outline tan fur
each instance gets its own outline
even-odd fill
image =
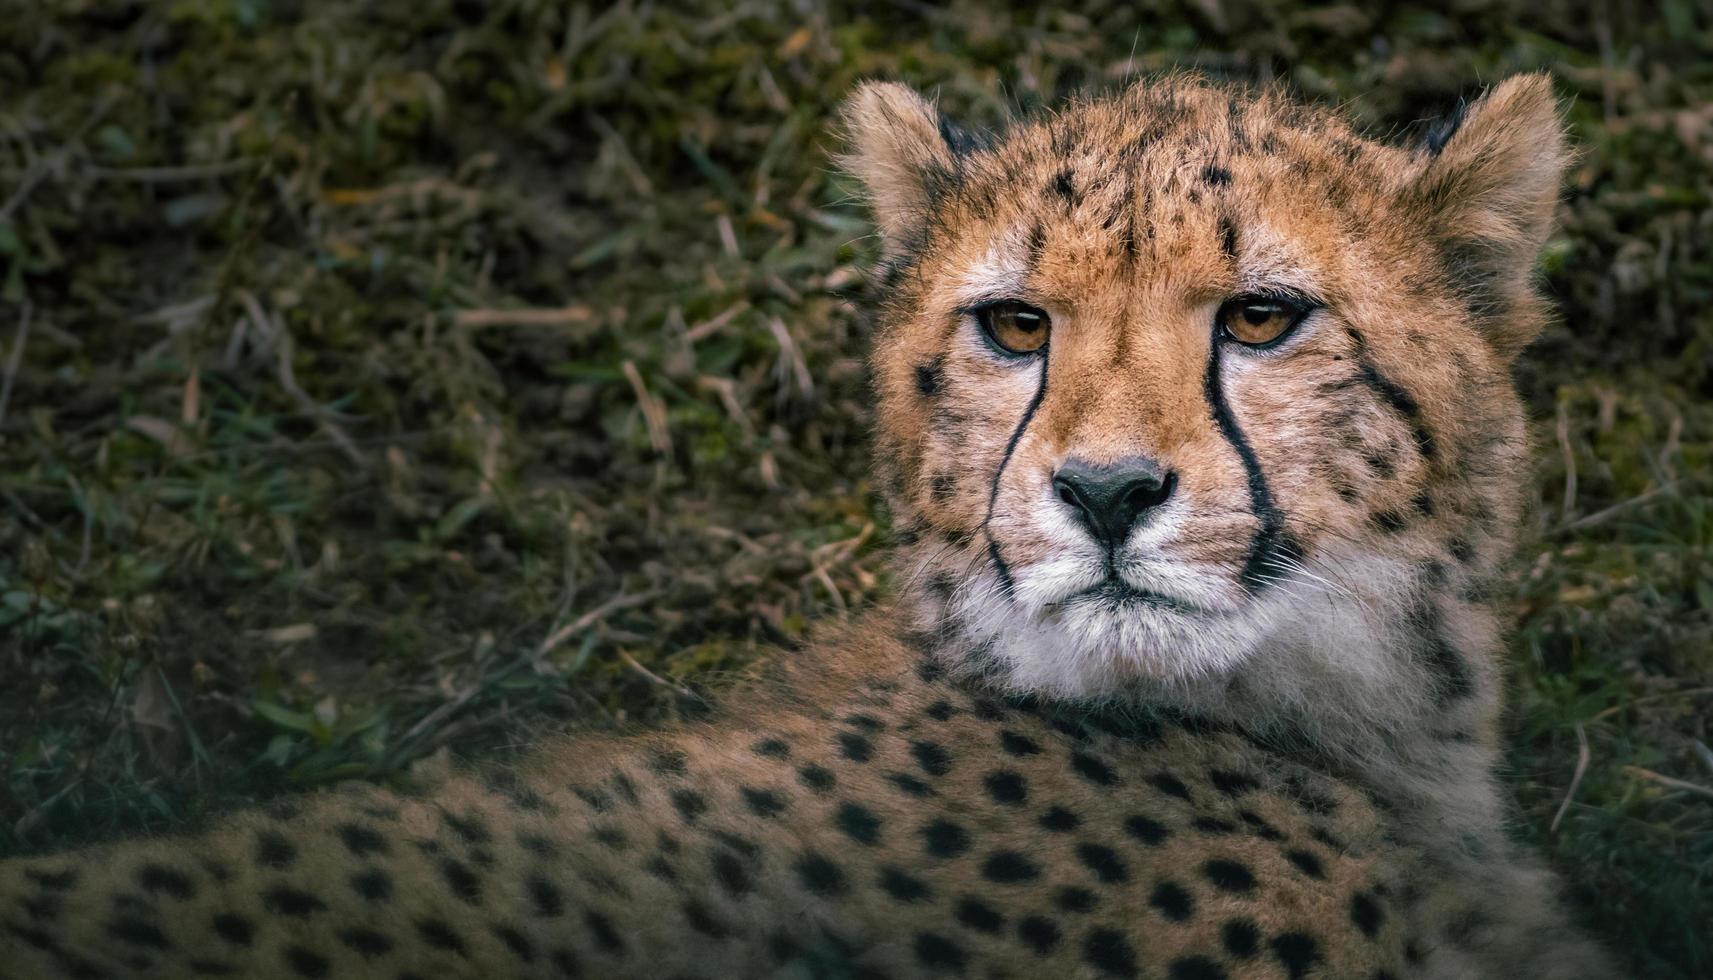
[[[1527,446],[1508,365],[1546,315],[1527,276],[1548,228],[1566,147],[1545,79],[1510,79],[1470,110],[1442,148],[1380,145],[1288,97],[1169,77],[1019,125],[989,143],[967,140],[908,88],[871,83],[847,103],[848,166],[865,184],[886,244],[875,367],[880,460],[901,540],[899,604],[770,667],[702,724],[635,737],[556,739],[513,770],[459,777],[424,799],[364,788],[227,819],[203,834],[0,864],[0,976],[676,976],[1485,977],[1593,978],[1612,972],[1601,954],[1563,922],[1546,876],[1506,841],[1496,786],[1499,620],[1485,600],[1514,528]],[[1147,456],[1174,474],[1171,494],[1103,559],[1051,481],[1072,458],[1107,464]],[[1218,341],[1214,313],[1231,296],[1282,290],[1316,298],[1322,307],[1270,351]],[[1008,359],[984,342],[971,309],[994,300],[1020,300],[1051,314],[1052,336],[1042,355]],[[1132,603],[1087,590],[1103,574],[1155,595]]]

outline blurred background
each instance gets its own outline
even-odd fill
[[[1280,80],[1402,140],[1508,72],[1551,70],[1582,146],[1542,273],[1563,314],[1518,373],[1536,425],[1535,503],[1512,581],[1514,682],[1506,783],[1517,804],[1516,836],[1543,849],[1568,880],[1583,916],[1647,977],[1713,976],[1713,276],[1713,7],[1707,0],[1292,4],[1270,0],[1068,4],[1048,11],[993,3],[679,2],[166,0],[12,3],[0,23],[0,855],[60,847],[101,835],[158,829],[210,809],[350,778],[425,781],[457,760],[499,757],[564,726],[608,727],[696,713],[708,683],[824,620],[851,616],[886,593],[888,525],[866,476],[865,265],[876,249],[849,183],[829,168],[829,112],[860,77],[905,79],[978,128],[1072,94],[1178,66],[1245,80]]]

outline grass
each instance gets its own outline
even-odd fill
[[[111,1],[84,9],[39,4],[0,29],[0,571],[0,854],[59,847],[111,833],[159,830],[209,809],[352,778],[410,782],[448,761],[507,753],[567,724],[610,726],[696,711],[694,687],[883,594],[886,525],[867,484],[862,266],[873,250],[865,219],[827,163],[829,111],[858,77],[904,77],[975,125],[1150,70],[1192,65],[1224,77],[1285,79],[1309,96],[1344,102],[1376,130],[1404,132],[1505,72],[1552,70],[1583,149],[1545,270],[1564,315],[1521,370],[1542,456],[1528,545],[1517,563],[1513,735],[1506,780],[1518,802],[1517,835],[1545,849],[1596,927],[1646,976],[1693,978],[1713,967],[1713,285],[1713,14],[1680,0],[1629,13],[1596,2],[1461,3],[1456,14],[1276,3],[1088,4],[1074,10],[770,1],[696,5],[240,0],[173,4]]]

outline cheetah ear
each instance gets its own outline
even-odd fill
[[[847,149],[838,162],[862,182],[888,258],[912,251],[926,227],[935,194],[956,170],[958,157],[968,138],[939,115],[934,106],[909,87],[893,82],[865,82],[846,101],[841,112],[847,136]]]
[[[1539,330],[1543,316],[1533,292],[1531,275],[1550,230],[1562,178],[1572,155],[1547,74],[1509,77],[1429,138],[1425,150],[1429,157],[1414,181],[1413,194],[1437,240],[1446,277],[1487,331],[1495,347],[1509,358],[1521,350]]]

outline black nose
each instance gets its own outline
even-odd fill
[[[1176,482],[1176,475],[1152,459],[1134,455],[1111,464],[1097,465],[1075,458],[1066,461],[1054,475],[1052,483],[1060,499],[1069,504],[1098,540],[1109,548],[1122,545],[1138,518],[1170,497]]]

